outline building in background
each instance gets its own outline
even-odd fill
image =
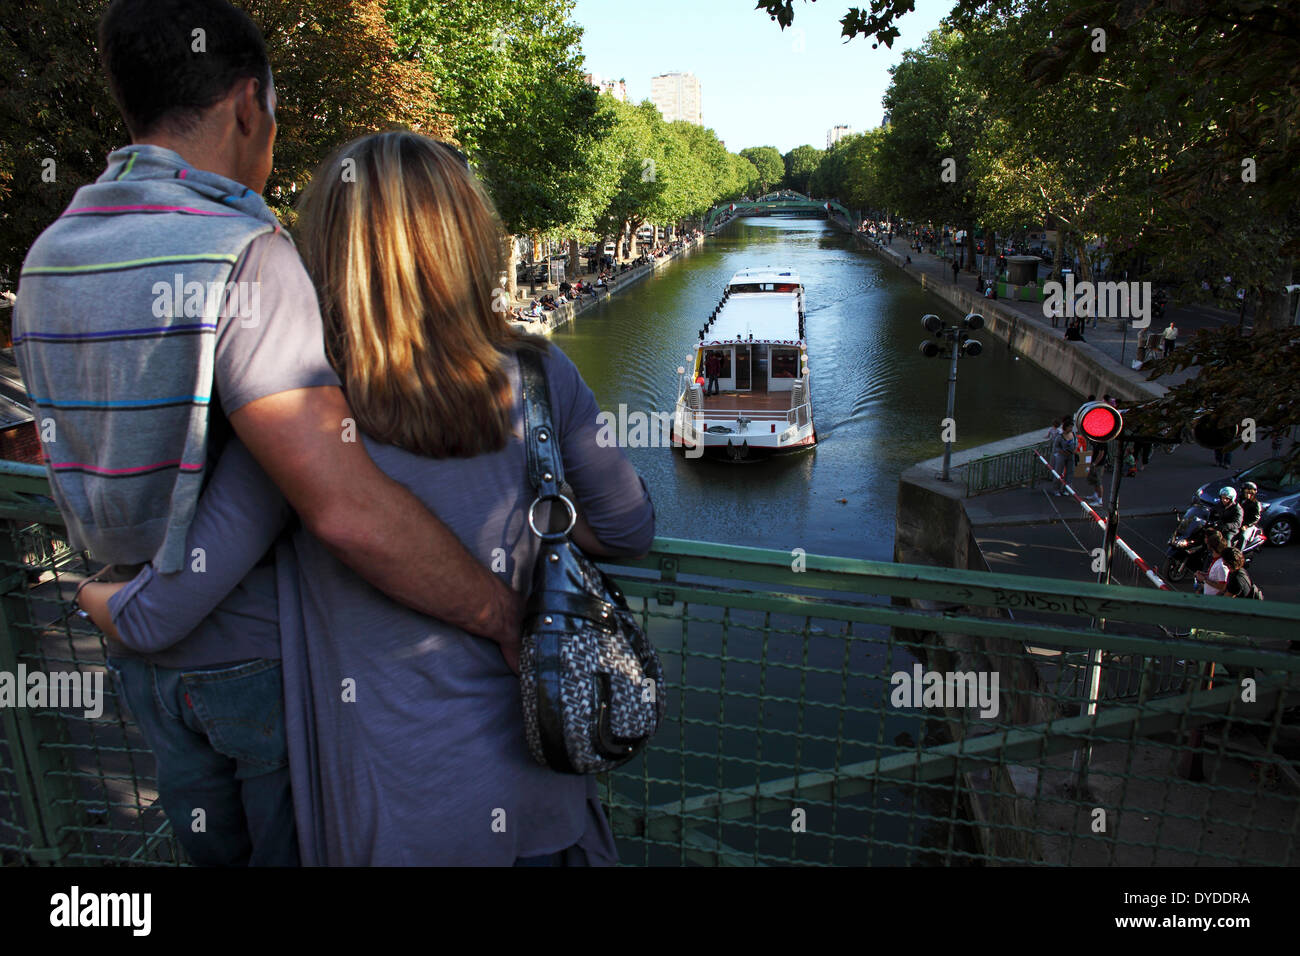
[[[604,92],[610,93],[614,98],[623,102],[628,102],[628,97],[626,83],[624,79],[615,80],[602,78],[601,74],[589,73],[584,76],[586,82]]]
[[[699,80],[690,72],[672,72],[653,77],[651,81],[651,100],[663,115],[666,122],[682,120],[703,126],[702,109],[702,94]]]
[[[829,149],[838,141],[854,134],[851,127],[846,125],[837,125],[828,130],[827,137],[826,148]]]

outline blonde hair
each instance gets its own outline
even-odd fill
[[[405,130],[366,135],[341,147],[317,169],[299,204],[300,251],[318,292],[328,357],[338,373],[360,428],[375,439],[430,458],[467,457],[505,448],[514,400],[504,352],[522,347],[547,348],[545,340],[514,331],[504,308],[493,308],[504,300],[504,231],[492,203],[455,148]]]

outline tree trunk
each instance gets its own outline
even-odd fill
[[[1086,247],[1086,239],[1081,235],[1077,236],[1073,236],[1074,246],[1078,257],[1080,277],[1081,281],[1093,282],[1093,271],[1091,262]]]
[[[1291,309],[1291,296],[1285,291],[1285,287],[1293,282],[1293,264],[1291,258],[1279,259],[1277,268],[1266,285],[1260,291],[1260,300],[1254,320],[1253,327],[1257,331],[1285,328],[1291,324],[1295,316]]]
[[[1052,278],[1056,281],[1062,281],[1062,275],[1063,261],[1065,242],[1064,229],[1058,219],[1057,224],[1057,235],[1054,247]]]
[[[568,242],[569,268],[569,278],[577,277],[580,273],[580,255],[578,242],[576,238],[570,238]]]

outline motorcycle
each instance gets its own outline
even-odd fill
[[[1182,515],[1180,522],[1169,539],[1163,573],[1166,580],[1171,583],[1181,582],[1193,571],[1205,569],[1207,551],[1204,534],[1210,517],[1210,510],[1198,498]],[[1245,556],[1245,568],[1250,566],[1251,554],[1268,542],[1258,523],[1245,528],[1241,550]]]

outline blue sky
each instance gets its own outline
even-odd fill
[[[951,0],[922,0],[898,22],[902,34],[891,49],[874,49],[863,36],[844,44],[838,21],[851,6],[869,7],[867,0],[824,0],[796,3],[794,26],[783,31],[749,0],[577,0],[571,19],[584,27],[582,45],[587,71],[627,81],[629,96],[635,103],[649,97],[651,76],[672,71],[693,72],[702,82],[704,122],[735,152],[749,146],[774,145],[783,153],[804,142],[823,149],[830,126],[847,123],[856,133],[879,126],[882,114],[881,99],[889,84],[889,68],[898,62],[904,50],[919,46],[953,6]]]

